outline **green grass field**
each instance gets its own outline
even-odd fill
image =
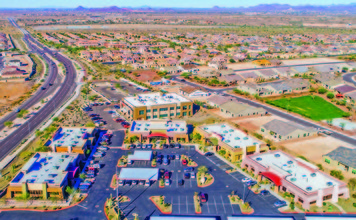
[[[315,96],[314,99],[310,96],[301,96],[303,97],[289,98],[284,98],[270,101],[272,100],[267,101],[267,103],[287,110],[293,112],[297,113],[301,115],[317,121],[343,117],[347,113],[343,111],[334,105],[328,102],[321,97]]]

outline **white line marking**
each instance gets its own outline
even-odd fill
[[[216,213],[218,214],[218,211],[216,201],[214,196],[213,199],[214,197],[214,201],[216,209]]]
[[[186,196],[186,210],[188,214],[188,196]]]
[[[224,202],[222,196],[221,194],[221,196],[222,204],[224,209],[224,213],[226,213],[226,208],[225,210]]]
[[[82,207],[80,208],[88,209],[88,208],[78,204],[77,206]]]
[[[178,201],[179,213],[180,215],[180,196],[178,196]]]

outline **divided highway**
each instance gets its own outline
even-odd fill
[[[0,142],[0,159],[2,159],[10,153],[27,135],[31,133],[49,117],[58,108],[67,100],[74,91],[76,74],[74,67],[71,61],[65,57],[56,52],[51,51],[50,49],[42,45],[38,42],[26,31],[22,29],[16,24],[14,20],[10,19],[10,22],[24,33],[24,42],[34,51],[41,54],[47,63],[49,63],[49,75],[44,84],[45,90],[40,89],[28,100],[19,109],[26,109],[38,102],[44,97],[48,95],[49,84],[54,83],[58,75],[58,70],[56,66],[44,53],[48,53],[64,65],[66,71],[66,75],[63,83],[61,84],[59,89],[53,97],[48,101],[46,105],[39,110],[36,115],[32,116],[27,122],[23,124],[14,132]],[[3,126],[3,122],[9,120],[15,119],[17,113],[13,112],[0,121],[0,130]],[[31,44],[32,42],[44,49],[42,50]]]

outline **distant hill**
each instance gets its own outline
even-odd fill
[[[227,13],[242,13],[247,12],[270,13],[288,13],[292,12],[303,13],[321,13],[344,14],[356,14],[356,3],[351,3],[353,4],[341,5],[342,4],[336,5],[321,6],[315,5],[304,5],[294,6],[287,4],[263,4],[247,7],[227,7],[215,6],[211,8],[166,8],[162,7],[156,8],[145,5],[140,7],[122,7],[114,6],[98,8],[87,8],[83,6],[79,6],[76,8],[68,9],[70,8],[50,8],[28,9],[23,8],[1,9],[0,7],[0,11],[18,10],[25,11],[23,10],[35,11],[50,11],[54,10],[59,11],[65,11],[92,12],[115,12],[119,13],[128,12],[163,12],[167,13],[182,12],[205,12],[220,13],[218,12]]]

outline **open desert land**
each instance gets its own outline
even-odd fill
[[[22,82],[14,82],[0,83],[0,95],[1,93],[0,100],[0,109],[1,109],[6,106],[9,106],[9,104],[23,95],[29,91],[30,91],[32,82],[26,82],[20,81]]]

